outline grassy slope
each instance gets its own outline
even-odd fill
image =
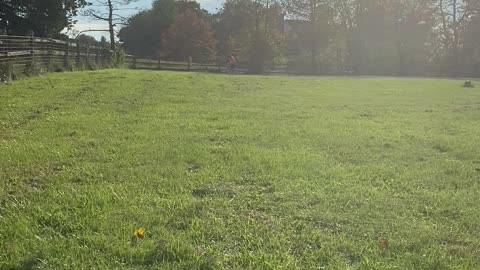
[[[70,269],[151,268],[192,269],[196,268],[281,269],[388,269],[480,269],[480,89],[462,89],[459,81],[418,79],[265,77],[112,70],[86,73],[53,74],[0,86],[0,268],[66,268]],[[131,236],[133,227],[146,227],[146,238],[132,245]],[[388,239],[388,249],[382,251],[378,242],[379,236]]]

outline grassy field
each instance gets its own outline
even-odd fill
[[[463,89],[461,81],[425,79],[231,76],[185,73],[110,70],[94,72],[54,74],[14,82],[0,87],[0,269],[476,269],[480,269],[480,81],[475,89]],[[145,238],[134,237],[132,231],[136,228],[145,228]]]

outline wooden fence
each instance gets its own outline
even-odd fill
[[[126,62],[129,68],[136,69],[166,70],[181,71],[208,72],[222,73],[226,72],[226,63],[221,60],[215,62],[207,63],[202,63],[194,62],[188,63],[187,61],[183,62],[179,61],[169,61],[158,59],[138,59],[131,55],[127,55]],[[289,73],[286,65],[281,65],[267,64],[265,67],[265,73],[272,74],[285,74]],[[244,74],[248,73],[248,67],[246,63],[239,63],[236,67],[234,72],[237,73]]]
[[[0,35],[0,66],[10,65],[16,73],[25,73],[30,64],[52,71],[70,69],[73,65],[87,67],[87,65],[95,64],[99,66],[111,65],[112,52],[108,48],[81,43],[77,40],[73,41],[63,41],[53,39],[23,36]],[[170,70],[177,71],[212,72],[226,72],[225,62],[222,60],[210,63],[167,61],[156,59],[138,59],[131,55],[127,55],[125,61],[128,68],[141,69]],[[265,67],[265,72],[272,74],[276,73],[283,74],[287,73],[287,65],[276,65],[270,64]],[[235,69],[235,73],[248,73],[247,65],[240,63]]]
[[[225,66],[214,63],[198,63],[192,62],[192,63],[177,61],[169,61],[157,59],[158,60],[150,59],[137,59],[133,56],[127,55],[126,59],[126,63],[129,68],[136,69],[164,70],[181,71],[211,72],[225,72]]]
[[[25,69],[28,65],[34,63],[42,67],[54,66],[60,68],[67,68],[72,64],[78,64],[95,63],[99,64],[110,60],[111,52],[106,48],[98,46],[94,46],[87,44],[82,44],[78,41],[63,41],[52,39],[34,37],[18,36],[9,36],[0,35],[0,64],[11,64],[15,70],[20,70]]]

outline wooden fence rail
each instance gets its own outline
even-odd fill
[[[98,65],[101,64],[111,63],[112,52],[108,48],[87,44],[83,44],[78,41],[64,41],[46,38],[41,38],[30,36],[22,36],[0,35],[0,66],[10,65],[18,72],[24,73],[29,65],[36,65],[44,67],[56,67],[61,70],[65,69],[69,69],[71,65],[87,65],[93,63]],[[133,56],[127,54],[125,62],[129,68],[140,69],[168,70],[179,71],[212,72],[226,72],[225,62],[221,61],[206,63],[170,61],[155,59],[137,59]],[[276,73],[283,74],[287,73],[287,65],[275,65],[271,64],[266,66],[266,72],[274,74]],[[248,73],[247,65],[240,63],[235,69],[235,73]]]
[[[174,61],[169,61],[158,59],[138,59],[131,55],[127,55],[126,62],[129,68],[138,69],[164,70],[183,71],[206,72],[213,72],[222,73],[227,72],[225,63],[221,61],[206,63],[201,63],[193,62],[189,64],[188,62]],[[287,65],[278,65],[270,64],[265,66],[265,73],[274,74],[286,74],[290,73],[287,68]],[[248,67],[246,63],[241,63],[236,66],[234,73],[248,73]]]
[[[79,64],[107,62],[111,56],[111,52],[107,48],[86,44],[82,44],[77,41],[65,41],[35,37],[21,36],[0,35],[0,65],[11,64],[15,70],[20,70],[25,69],[29,64],[33,64],[41,66],[53,66],[66,68],[72,64]]]
[[[226,67],[215,63],[197,63],[193,62],[189,64],[188,62],[174,61],[169,61],[156,59],[137,59],[133,56],[127,55],[126,59],[126,63],[129,68],[138,69],[162,70],[183,71],[208,72],[226,72]]]

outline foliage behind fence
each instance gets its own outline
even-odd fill
[[[69,70],[95,69],[97,67],[109,67],[115,64],[115,58],[109,48],[100,46],[80,43],[78,40],[66,41],[26,36],[20,36],[0,35],[0,80],[4,81],[28,75],[36,75],[45,72],[53,72]],[[226,72],[225,63],[221,56],[217,61],[210,63],[185,62],[179,61],[166,61],[158,59],[137,59],[133,56],[127,55],[125,58],[125,62],[129,68],[144,69],[155,69],[185,71],[216,72]],[[287,73],[286,65],[272,65],[266,66],[266,71],[270,73]],[[248,68],[246,64],[239,64],[235,70],[236,73],[248,73]]]

